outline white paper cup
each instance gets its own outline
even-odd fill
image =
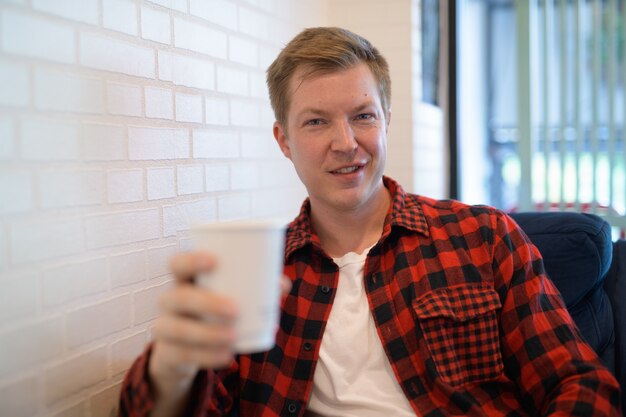
[[[280,279],[282,275],[286,224],[278,220],[247,220],[196,225],[192,227],[192,244],[197,249],[210,251],[216,256],[218,264],[215,270],[197,277],[197,284],[216,293],[233,298],[238,306],[239,315],[235,325],[236,340],[234,348],[237,353],[250,353],[268,350],[273,347],[280,314]]]

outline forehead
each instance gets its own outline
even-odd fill
[[[380,95],[378,83],[370,68],[364,63],[360,63],[345,69],[322,71],[316,71],[306,67],[299,67],[294,73],[289,82],[289,97],[290,107],[299,104],[302,100],[309,101],[327,102],[351,97],[356,98],[361,93],[367,93],[371,99],[380,103]]]

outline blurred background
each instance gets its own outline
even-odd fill
[[[166,261],[173,253],[189,248],[189,226],[196,222],[262,217],[294,218],[305,194],[289,162],[279,152],[270,133],[273,120],[265,84],[265,70],[289,38],[305,27],[330,25],[347,27],[371,40],[389,60],[393,80],[392,121],[389,136],[387,174],[400,181],[407,190],[437,198],[454,198],[477,204],[490,204],[507,211],[572,210],[599,213],[613,225],[616,237],[624,233],[626,204],[624,120],[626,6],[620,0],[171,0],[0,0],[0,416],[114,416],[120,383],[127,368],[149,340],[159,297],[171,284]]]

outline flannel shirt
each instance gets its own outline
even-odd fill
[[[380,339],[400,386],[418,416],[526,416],[537,415],[582,416],[620,416],[619,385],[588,345],[583,342],[556,288],[546,276],[540,254],[512,219],[493,208],[482,206],[470,206],[454,201],[440,201],[405,193],[397,183],[385,176],[384,182],[393,200],[380,239],[368,253],[364,270],[364,285]],[[193,400],[185,415],[204,416],[304,416],[319,349],[337,285],[338,268],[323,250],[310,222],[309,202],[305,201],[300,214],[288,227],[285,254],[285,272],[293,281],[291,292],[283,301],[281,319],[275,347],[268,352],[239,356],[228,369],[217,371],[200,371],[194,384]],[[120,416],[145,416],[153,406],[147,379],[148,349],[133,365],[122,387]],[[344,346],[348,351],[362,346]]]

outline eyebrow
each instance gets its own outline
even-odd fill
[[[299,112],[299,116],[309,113],[321,116],[325,116],[328,115],[328,112],[322,109],[312,107],[308,107],[303,109],[303,110]],[[369,101],[359,105],[354,108],[351,112],[356,113],[360,112],[367,108],[375,105],[375,101]]]

